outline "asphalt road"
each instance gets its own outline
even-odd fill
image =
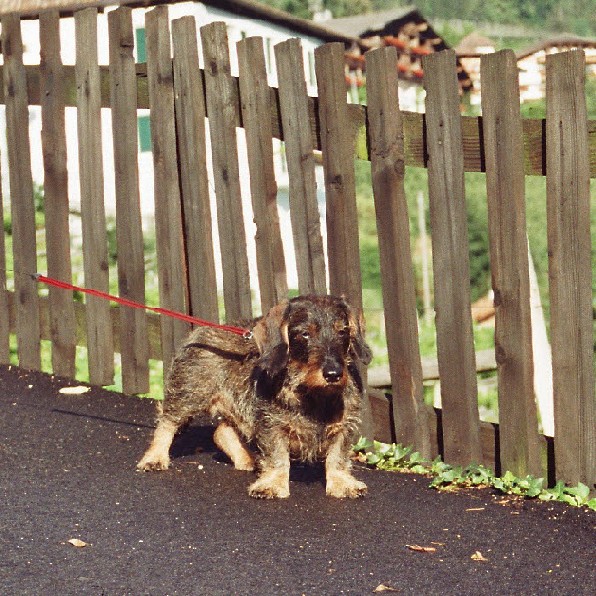
[[[360,500],[340,501],[325,497],[321,467],[298,466],[292,471],[291,498],[281,501],[260,501],[249,498],[246,489],[253,475],[236,471],[214,448],[210,426],[192,426],[174,443],[174,468],[162,473],[138,473],[134,469],[151,436],[155,409],[151,402],[93,388],[85,394],[66,395],[58,390],[74,382],[0,365],[0,594],[213,595],[222,594],[301,595],[396,593],[417,594],[594,594],[596,590],[596,513],[555,503],[511,502],[486,490],[445,494],[429,489],[427,477],[357,469],[355,474],[369,485],[369,494]],[[74,538],[86,546],[70,544]]]

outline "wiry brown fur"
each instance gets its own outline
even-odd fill
[[[254,441],[260,451],[259,478],[248,488],[251,496],[263,498],[289,497],[289,475],[290,457],[302,461],[325,460],[327,494],[337,497],[356,497],[366,493],[366,485],[351,476],[349,450],[358,428],[363,385],[357,365],[370,362],[370,351],[363,338],[363,321],[354,316],[345,299],[328,296],[307,296],[293,299],[276,306],[264,317],[255,322],[252,339],[248,340],[220,329],[201,327],[192,332],[174,360],[166,382],[164,402],[152,443],[137,467],[142,470],[166,469],[169,465],[169,449],[175,433],[194,416],[207,413],[220,421],[214,435],[215,442],[231,459],[237,469],[252,470],[255,466],[254,457],[245,445]]]

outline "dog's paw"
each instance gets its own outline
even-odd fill
[[[336,498],[357,498],[366,494],[368,489],[364,482],[359,481],[350,474],[338,474],[327,478],[326,489],[326,495]]]
[[[288,498],[290,494],[289,487],[289,481],[286,474],[272,473],[265,473],[250,485],[248,491],[250,496],[254,498],[266,499],[283,498]]]
[[[148,453],[137,463],[137,470],[142,471],[160,471],[167,470],[170,465],[170,460],[169,456],[158,455],[154,454]]]
[[[233,461],[235,470],[252,472],[255,470],[256,466],[254,458],[250,456],[245,457],[237,458]]]

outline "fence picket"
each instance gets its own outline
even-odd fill
[[[125,6],[108,13],[113,146],[115,171],[116,208],[116,231],[117,239],[119,295],[145,304],[145,286],[144,253],[138,171],[137,110],[136,88],[134,84],[135,68],[133,53],[133,41],[132,10]],[[122,384],[125,393],[145,393],[149,391],[149,352],[146,317],[142,311],[124,307],[120,309],[120,348],[122,367]]]
[[[318,103],[321,134],[321,144],[325,177],[326,201],[327,248],[330,292],[336,295],[345,294],[352,305],[358,308],[362,308],[362,284],[360,264],[358,218],[356,199],[354,165],[354,139],[350,135],[346,98],[346,84],[344,72],[344,43],[335,42],[323,45],[315,50],[315,66],[319,99]]]
[[[325,257],[320,227],[320,218],[318,209],[313,151],[316,144],[313,140],[309,115],[309,105],[306,84],[304,77],[304,66],[301,45],[298,39],[290,39],[276,45],[274,49],[276,59],[279,88],[279,100],[289,176],[289,198],[299,290],[301,294],[325,294],[327,290]]]
[[[271,95],[267,77],[262,38],[252,37],[240,41],[237,45],[239,72],[240,103],[246,139],[253,211],[257,228],[255,240],[262,313],[267,312],[271,307],[287,297],[288,291],[285,260],[277,204],[277,185],[275,177],[272,139],[271,110]]]
[[[527,475],[541,476],[541,459],[539,450],[537,413],[533,385],[533,362],[530,305],[529,274],[525,209],[525,177],[523,169],[523,135],[520,108],[518,70],[515,55],[511,49],[485,56],[481,59],[483,129],[485,156],[492,285],[495,297],[496,316],[495,329],[495,351],[498,368],[498,390],[501,469],[511,471],[521,478]]]
[[[77,104],[82,230],[85,286],[105,292],[109,291],[108,267],[108,257],[104,203],[104,193],[99,70],[97,44],[97,9],[89,8],[75,13]],[[110,320],[110,304],[104,300],[91,296],[86,296],[87,344],[90,382],[97,385],[112,384],[114,371],[112,328],[105,322]]]
[[[2,49],[4,56],[3,84],[6,106],[6,124],[13,237],[13,249],[15,293],[18,297],[16,326],[19,363],[22,367],[37,370],[41,369],[40,340],[40,324],[37,285],[32,276],[37,270],[35,212],[31,166],[29,135],[24,133],[28,128],[28,103],[25,72],[22,59],[23,51],[19,16],[11,15],[2,18]]]
[[[585,56],[582,50],[546,56],[547,149],[546,171],[547,193],[547,219],[553,372],[555,438],[555,460],[557,477],[574,484],[580,481],[591,487],[596,480],[596,403],[594,391],[594,379],[592,333],[592,286],[590,215],[590,176],[585,93]]]
[[[441,378],[443,441],[446,461],[462,464],[480,460],[481,454],[475,356],[471,314],[469,271],[469,251],[465,197],[462,134],[455,56],[454,51],[445,51],[423,57],[423,66],[425,74],[428,163],[429,196],[432,234],[434,286],[438,361]]]
[[[8,297],[6,268],[7,264],[6,259],[6,251],[4,227],[4,213],[2,183],[2,170],[0,165],[0,221],[2,224],[2,232],[0,238],[0,364],[9,364],[10,360],[9,338],[10,332],[10,319]]]
[[[223,290],[226,320],[231,321],[250,318],[252,314],[249,269],[246,247],[246,239],[242,205],[236,130],[238,97],[238,90],[231,73],[226,24],[222,22],[215,22],[200,28],[205,68],[205,81],[209,122],[215,191],[217,202],[217,216],[222,262],[224,286]]]
[[[63,74],[63,67],[60,56],[60,20],[58,11],[40,13],[40,80],[42,128],[41,135],[44,169],[44,198],[48,276],[67,282],[72,282],[70,243],[68,181]],[[52,342],[52,369],[55,374],[74,378],[76,351],[76,322],[72,292],[51,287],[49,291],[49,317]]]
[[[355,138],[349,125],[344,68],[344,44],[337,42],[323,45],[315,50],[315,68],[318,91],[318,107],[321,135],[321,143],[325,180],[327,247],[330,294],[345,295],[352,306],[359,311],[362,307],[362,278],[361,274],[358,217],[356,198],[354,163]],[[374,427],[369,400],[365,399],[360,432],[365,436],[374,437]],[[363,376],[366,379],[366,371],[362,370]]]
[[[184,255],[180,190],[179,184],[176,144],[173,78],[170,44],[168,6],[157,6],[146,13],[147,68],[150,103],[151,135],[153,151],[156,243],[160,302],[161,307],[181,312],[186,312],[187,287],[184,266]],[[161,316],[161,330],[164,370],[168,369],[176,349],[189,330],[189,325],[184,322]]]
[[[381,48],[367,52],[368,102],[368,127],[370,143],[372,178],[379,244],[382,289],[390,369],[393,391],[394,428],[397,440],[407,445],[413,445],[426,457],[430,457],[430,436],[426,410],[423,399],[422,372],[419,343],[413,268],[411,256],[409,223],[404,184],[405,169],[404,164],[403,123],[398,101],[397,56],[395,48]]]
[[[219,320],[215,263],[212,233],[212,220],[208,182],[205,119],[205,105],[203,81],[199,68],[196,25],[194,17],[189,16],[172,21],[172,29],[176,127],[182,198],[186,257],[188,273],[190,312],[195,316],[215,322]]]

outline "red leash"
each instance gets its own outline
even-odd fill
[[[249,330],[234,326],[215,323],[178,312],[159,307],[152,307],[124,298],[116,296],[97,290],[85,288],[77,286],[39,274],[34,274],[33,278],[41,283],[63,289],[77,291],[114,302],[129,307],[138,309],[147,310],[163,315],[178,319],[194,325],[201,326],[212,327],[240,335],[246,339],[250,339],[253,333]]]

